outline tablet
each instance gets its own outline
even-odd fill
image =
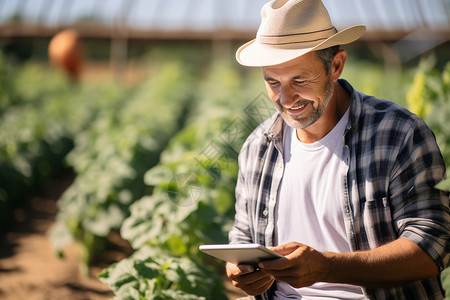
[[[215,257],[234,264],[242,264],[257,265],[260,261],[274,259],[283,257],[282,255],[271,250],[265,247],[258,244],[217,244],[215,245],[202,245],[199,247],[200,251]]]

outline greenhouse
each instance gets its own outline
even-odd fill
[[[225,272],[225,263],[198,251],[201,244],[226,244],[235,218],[235,190],[239,172],[238,155],[247,137],[276,111],[267,92],[260,68],[246,68],[236,62],[235,53],[240,45],[255,37],[261,18],[261,8],[268,0],[0,0],[0,215],[0,299],[71,299],[237,299],[246,295],[232,284]],[[362,93],[395,102],[422,118],[434,134],[448,169],[450,161],[450,0],[322,0],[338,30],[357,24],[365,24],[368,30],[358,41],[342,47],[349,55],[341,76]],[[448,267],[439,275],[448,300],[450,296],[450,271]],[[450,183],[448,179],[436,186],[448,194]]]

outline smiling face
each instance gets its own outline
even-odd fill
[[[318,121],[325,114],[328,105],[333,95],[333,82],[331,72],[327,74],[322,63],[317,57],[315,53],[311,52],[291,61],[275,66],[264,67],[263,72],[267,91],[270,98],[288,125],[296,129],[303,129],[307,128]]]

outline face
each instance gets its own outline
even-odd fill
[[[310,126],[320,119],[325,112],[333,93],[333,83],[331,76],[327,75],[323,65],[312,51],[294,60],[275,66],[264,67],[263,71],[266,88],[269,96],[288,125],[296,129],[304,129]]]

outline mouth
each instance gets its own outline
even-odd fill
[[[296,115],[302,113],[306,108],[309,103],[310,102],[306,102],[293,106],[295,107],[287,108],[286,110],[289,114]]]

